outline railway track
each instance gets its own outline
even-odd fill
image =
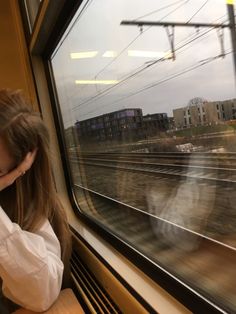
[[[119,170],[122,171],[130,171],[138,173],[142,173],[159,176],[166,176],[179,179],[186,179],[203,180],[208,182],[234,184],[236,183],[236,154],[221,154],[223,155],[216,154],[212,155],[207,153],[203,154],[170,153],[144,154],[106,154],[97,154],[95,155],[89,154],[82,157],[73,158],[70,160],[88,166],[101,167]],[[161,163],[159,158],[168,158],[165,160],[161,159]]]
[[[197,152],[192,153],[180,152],[159,152],[155,153],[82,153],[83,157],[86,158],[90,157],[93,158],[105,158],[116,159],[114,158],[125,159],[129,158],[132,160],[163,160],[178,163],[186,163],[190,158],[192,162],[200,163],[203,161],[206,163],[214,163],[218,165],[224,165],[228,163],[236,165],[236,153],[232,152],[224,153],[215,153],[207,152],[203,153]]]
[[[75,184],[75,189],[82,190],[90,197],[92,207],[88,211],[95,220],[101,222],[119,237],[128,241],[135,250],[148,257],[155,265],[169,271],[182,281],[189,282],[199,291],[203,288],[204,292],[208,291],[208,283],[217,287],[217,296],[222,297],[222,288],[227,281],[229,288],[226,294],[234,297],[233,283],[229,265],[224,269],[226,261],[230,266],[236,255],[235,234],[235,195],[229,195],[228,186],[233,192],[236,176],[235,155],[181,154],[162,154],[150,156],[137,154],[104,154],[84,155],[80,158],[71,157],[72,161],[81,164],[85,171],[85,181]],[[202,287],[202,283],[215,268],[221,269],[222,276],[214,276]],[[195,180],[205,181],[197,187]],[[222,257],[229,257],[224,262]],[[162,178],[157,181],[154,176]],[[147,175],[141,177],[139,173]]]
[[[128,156],[114,154],[109,156],[113,158],[107,158],[107,154],[101,154],[92,156],[91,155],[80,158],[71,157],[71,161],[84,167],[86,176],[85,183],[85,187],[97,192],[102,197],[118,203],[123,206],[127,206],[131,209],[158,220],[162,216],[169,220],[163,223],[167,227],[171,221],[176,222],[179,226],[172,226],[171,229],[175,235],[175,230],[182,230],[181,225],[190,229],[183,232],[197,231],[203,227],[208,219],[207,217],[211,213],[211,218],[204,229],[204,234],[217,239],[220,234],[235,232],[235,202],[234,191],[236,180],[236,168],[232,162],[235,158],[234,154],[230,160],[225,153],[224,156],[208,156],[215,157],[207,166],[196,161],[198,156],[203,161],[203,156],[188,154],[185,164],[181,164],[169,163],[163,160],[159,162],[155,159],[148,160],[147,158],[133,160]],[[223,167],[223,162],[220,167],[216,167],[217,163],[216,158],[224,159],[224,163],[229,167]],[[178,154],[175,158],[184,156],[186,159],[186,154]],[[183,218],[183,222],[178,222],[177,217]],[[162,208],[169,208],[164,214]],[[191,222],[190,224],[184,221]]]

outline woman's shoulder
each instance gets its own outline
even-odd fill
[[[45,218],[38,229],[34,232],[36,234],[42,237],[43,238],[48,249],[56,254],[56,255],[61,254],[61,250],[59,241],[48,219]]]

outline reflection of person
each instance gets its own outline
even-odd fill
[[[1,89],[0,94],[0,276],[2,280],[2,290],[4,297],[0,299],[0,309],[5,303],[5,308],[16,304],[34,311],[44,311],[54,302],[60,292],[61,286],[66,281],[65,270],[63,278],[63,269],[67,269],[70,250],[70,239],[68,226],[64,212],[56,194],[49,159],[49,142],[48,133],[39,115],[31,111],[19,93]]]
[[[156,219],[152,219],[151,222],[153,230],[159,239],[173,248],[178,248],[183,251],[192,251],[198,249],[201,240],[201,236],[205,231],[208,222],[208,218],[213,209],[215,200],[215,191],[216,187],[212,184],[208,184],[200,183],[198,179],[193,177],[195,175],[190,173],[194,170],[191,166],[195,165],[195,160],[194,155],[189,157],[187,172],[187,176],[182,178],[178,183],[173,181],[165,180],[148,190],[148,206],[149,212],[156,216]],[[203,164],[201,170],[202,171],[205,169]]]

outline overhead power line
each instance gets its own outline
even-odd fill
[[[199,65],[199,63],[191,66],[181,71],[171,75],[158,81],[152,83],[136,91],[117,100],[112,102],[112,106],[113,105],[131,97],[135,96],[149,89],[153,88],[166,82],[176,78],[187,73],[192,71],[196,69],[212,62],[222,57],[220,56],[222,55],[217,55],[217,56],[209,58],[205,60],[202,60]],[[96,112],[96,110],[92,110],[83,115],[84,116]],[[111,105],[109,104],[105,104],[107,105],[100,106],[99,109]],[[231,54],[233,52],[232,50],[230,51],[225,53],[225,55]]]
[[[185,2],[189,2],[185,0],[180,0],[178,1],[177,1],[173,3],[160,8],[153,11],[151,11],[151,12],[137,18],[136,18],[132,20],[136,21],[143,18],[159,12],[175,5],[179,3],[184,1]]]
[[[112,64],[128,49],[135,41],[152,27],[153,26],[150,26],[141,32],[133,39],[120,51],[118,55],[102,68],[94,77],[96,78],[108,67]],[[184,2],[177,7],[168,13],[159,20],[161,21],[167,17],[171,14],[175,12],[181,7],[190,1],[191,0],[183,0],[185,1],[181,0],[182,1],[178,1],[170,5],[165,7],[166,8],[174,5],[180,2]],[[164,7],[156,10],[155,10],[156,12],[159,11],[164,8]],[[150,13],[145,15],[146,16],[147,16],[153,13],[154,11]],[[137,18],[132,21],[135,21],[141,18],[141,17]]]
[[[189,72],[194,70],[198,68],[214,61],[217,59],[221,58],[221,55],[217,55],[217,56],[209,58],[205,60],[202,60],[200,64],[194,65],[182,71],[172,75],[171,76],[160,80],[144,87],[141,89],[131,94],[126,96],[121,99],[118,100],[121,101],[127,98],[131,97],[147,90],[161,84],[173,79]],[[225,54],[227,55],[232,53],[232,50],[228,52]]]
[[[139,69],[135,72],[127,76],[118,83],[110,87],[109,87],[95,95],[84,101],[80,103],[73,108],[73,110],[75,110],[90,102],[98,99],[104,96],[112,90],[120,86],[125,83],[132,78],[136,77],[136,76],[160,62],[166,60],[164,59],[166,58],[162,57],[146,65],[140,69]],[[214,29],[213,26],[212,28],[206,31],[204,32],[206,33],[199,34],[194,38],[185,43],[179,47],[175,49],[175,51],[179,51],[181,49],[185,47],[196,40],[200,38]]]
[[[202,6],[201,4],[201,6],[192,16],[187,22],[188,23],[198,14],[209,1],[210,0],[206,0],[203,4]]]
[[[173,55],[173,60],[175,59],[174,38],[174,27],[197,27],[195,28],[204,27],[209,27],[207,28],[213,27],[217,29],[229,28],[231,32],[231,38],[233,50],[233,54],[235,73],[235,77],[236,75],[236,31],[235,27],[236,27],[234,12],[234,8],[233,1],[227,1],[227,8],[229,20],[228,24],[206,23],[197,23],[181,22],[177,22],[145,21],[139,21],[125,20],[121,21],[121,25],[137,26],[142,28],[144,26],[163,26],[167,28],[167,32],[171,47],[172,57]],[[223,32],[220,37],[221,45],[221,50],[224,51],[224,48],[222,42]],[[172,27],[172,32],[169,31],[168,27]],[[196,12],[197,13],[202,7]]]

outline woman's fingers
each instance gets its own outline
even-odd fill
[[[37,149],[36,149],[31,152],[27,153],[26,157],[24,159],[16,168],[12,170],[8,173],[0,177],[0,191],[1,191],[15,182],[16,179],[25,174],[25,172],[29,170],[31,167],[36,157],[37,151]]]
[[[4,175],[0,177],[0,191],[1,191],[15,182],[16,179],[20,176],[21,176],[21,174],[17,168],[15,168],[15,169]]]
[[[29,170],[31,167],[36,157],[37,151],[37,149],[35,149],[31,152],[27,153],[26,157],[24,159],[20,164],[21,165],[18,165],[16,169],[17,169],[20,175],[26,174],[24,173]]]

